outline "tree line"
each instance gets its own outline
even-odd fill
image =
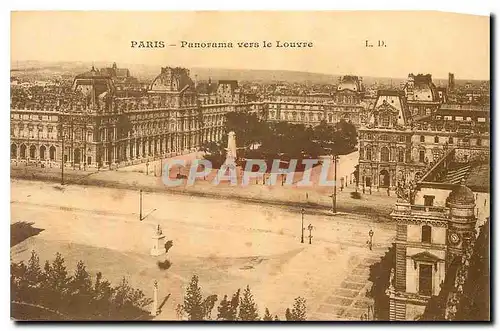
[[[130,286],[125,277],[115,287],[98,271],[94,277],[87,271],[83,261],[79,261],[73,273],[68,272],[64,259],[60,253],[56,253],[55,259],[51,261],[46,261],[42,269],[39,257],[33,250],[27,262],[11,262],[11,304],[17,308],[12,308],[12,317],[21,320],[69,320],[74,321],[97,320],[110,320],[114,321],[125,320],[146,320],[151,319],[149,309],[153,300],[145,296],[143,292]],[[273,316],[267,307],[263,316],[259,316],[258,306],[255,302],[249,286],[241,292],[239,288],[232,296],[224,295],[217,308],[217,315],[211,316],[218,299],[217,295],[210,295],[204,298],[199,284],[198,277],[194,275],[187,287],[183,303],[177,306],[176,311],[179,319],[195,321],[207,320],[230,321],[280,321],[278,314]],[[284,319],[288,321],[306,321],[306,302],[304,298],[297,296],[292,307],[285,310]]]
[[[72,274],[68,271],[63,257],[58,252],[52,262],[46,261],[42,269],[39,257],[33,250],[27,264],[22,261],[18,263],[11,262],[11,301],[20,307],[41,307],[37,314],[44,311],[57,313],[49,314],[51,319],[57,318],[64,320],[126,320],[149,319],[149,312],[145,309],[153,301],[146,297],[142,291],[131,287],[126,278],[122,278],[119,284],[114,286],[98,272],[93,280],[82,261],[78,262],[76,268]],[[12,316],[21,319],[44,319],[43,316],[27,316],[23,313],[19,312],[22,318]]]
[[[225,161],[227,142],[227,133],[235,131],[238,150],[238,157],[242,159],[259,159],[270,160],[278,158],[282,160],[316,158],[322,155],[342,155],[352,152],[357,144],[357,132],[355,126],[350,122],[342,120],[334,125],[323,121],[318,125],[313,127],[302,124],[294,124],[283,121],[271,122],[258,118],[255,114],[236,112],[226,113],[225,132],[220,142],[205,142],[200,149],[205,152],[205,159],[210,160],[215,168],[220,167]]]
[[[224,295],[217,308],[217,315],[212,317],[213,310],[218,299],[217,295],[210,295],[204,298],[202,292],[199,282],[198,276],[193,275],[185,293],[183,304],[179,304],[176,309],[177,315],[179,319],[194,321],[212,320],[225,321],[280,321],[278,315],[272,315],[266,306],[264,315],[260,318],[257,304],[255,302],[249,286],[244,289],[242,293],[239,288],[231,297]],[[285,321],[306,321],[306,300],[301,297],[296,297],[292,308],[287,308],[285,312]]]

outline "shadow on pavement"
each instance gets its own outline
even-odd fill
[[[25,240],[33,236],[37,235],[45,229],[36,228],[32,226],[35,222],[28,222],[21,221],[11,224],[10,233],[11,231],[11,241],[10,248]]]

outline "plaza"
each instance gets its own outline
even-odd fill
[[[326,210],[304,209],[305,226],[312,223],[312,244],[308,244],[307,231],[305,243],[300,243],[301,209],[289,205],[271,204],[256,204],[234,200],[191,196],[165,192],[149,192],[144,194],[143,211],[146,217],[139,222],[139,195],[137,190],[70,185],[62,187],[58,184],[14,179],[12,183],[11,212],[11,224],[22,221],[35,223],[31,226],[44,230],[11,248],[12,261],[27,260],[33,248],[40,256],[41,261],[53,258],[56,252],[60,252],[71,269],[80,259],[84,261],[92,275],[99,271],[113,283],[124,277],[151,297],[153,280],[158,280],[160,302],[166,300],[157,319],[176,320],[175,306],[182,302],[185,287],[193,274],[198,274],[204,295],[216,294],[221,298],[249,285],[262,315],[265,307],[282,318],[297,296],[306,297],[309,320],[340,320],[359,319],[371,302],[364,294],[370,286],[368,279],[370,265],[380,259],[394,240],[395,228],[379,218],[345,213],[332,215]],[[167,254],[156,258],[150,256],[151,238],[158,224],[172,245]],[[373,251],[366,244],[370,228],[375,232]],[[167,271],[157,268],[157,261],[169,260],[171,266]],[[385,201],[388,197],[373,195],[375,201]]]

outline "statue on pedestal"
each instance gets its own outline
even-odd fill
[[[160,225],[158,225],[155,233],[152,238],[153,240],[153,247],[151,250],[151,255],[154,256],[158,256],[162,255],[166,253],[165,242],[165,236],[162,232]]]

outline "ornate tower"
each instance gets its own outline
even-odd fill
[[[475,240],[475,234],[476,217],[474,212],[475,208],[475,198],[472,190],[465,186],[461,185],[453,190],[448,197],[447,202],[450,211],[447,234],[447,266],[449,266],[456,257],[463,255],[468,245]]]

